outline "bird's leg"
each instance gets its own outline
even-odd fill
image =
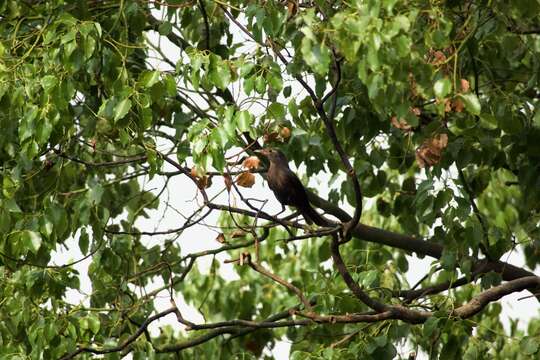
[[[280,203],[280,204],[282,208],[282,210],[278,213],[273,216],[277,217],[286,211],[286,209],[285,205],[284,205]]]

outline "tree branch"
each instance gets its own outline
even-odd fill
[[[529,276],[527,277],[519,278],[494,287],[487,290],[474,297],[471,301],[459,307],[452,312],[452,315],[462,318],[468,318],[473,316],[479,312],[490,303],[496,301],[509,294],[531,288],[540,286],[540,277],[534,276]]]
[[[133,342],[141,335],[145,332],[148,326],[153,322],[167,315],[176,311],[176,307],[173,307],[148,318],[147,318],[137,330],[137,331],[127,338],[123,343],[119,345],[114,347],[106,348],[101,349],[92,347],[80,347],[72,353],[64,355],[60,360],[65,360],[72,359],[78,355],[82,353],[104,354],[122,351],[122,350],[128,346]]]
[[[386,230],[359,223],[352,232],[353,236],[361,240],[388,246],[415,253],[422,256],[429,256],[437,259],[441,258],[443,251],[443,246],[437,243],[416,238],[412,236],[401,234]],[[485,272],[493,271],[501,274],[503,280],[509,281],[524,277],[535,276],[533,272],[515,266],[499,260],[493,261],[476,259],[473,263],[472,271],[476,272],[480,271]],[[337,206],[313,193],[308,190],[309,201],[329,214],[334,216],[343,221],[347,221],[351,218],[347,213]],[[540,287],[532,287],[528,289],[540,301]]]
[[[285,287],[296,294],[300,300],[304,305],[305,309],[310,313],[313,311],[312,307],[306,297],[304,296],[302,291],[290,283],[286,281],[278,276],[272,273],[259,264],[251,261],[251,256],[248,255],[247,260],[248,265],[253,269],[258,272]]]
[[[199,0],[198,3],[202,16],[204,21],[206,34],[205,39],[205,48],[206,50],[210,50],[210,28],[209,24],[208,17],[203,0]]]

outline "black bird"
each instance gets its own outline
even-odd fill
[[[267,181],[271,189],[282,206],[287,205],[292,206],[297,208],[303,216],[308,224],[316,223],[318,225],[325,226],[329,223],[310,205],[306,191],[301,182],[294,172],[292,172],[288,165],[288,161],[285,155],[280,150],[269,148],[256,151],[268,158],[270,164],[267,173]]]

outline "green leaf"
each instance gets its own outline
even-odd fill
[[[385,346],[377,348],[373,353],[373,358],[383,360],[391,360],[395,359],[397,354],[397,350],[396,349],[392,343],[387,343]]]
[[[250,74],[253,69],[255,66],[255,64],[250,62],[244,62],[240,67],[239,72],[239,76],[243,78],[247,76],[246,75]]]
[[[151,87],[159,81],[160,72],[158,71],[144,71],[139,78],[139,82],[142,87],[149,88]]]
[[[452,87],[451,82],[448,78],[444,78],[436,81],[433,87],[435,95],[438,97],[436,98],[442,99],[446,97],[450,92]]]
[[[253,122],[253,118],[251,114],[247,111],[243,110],[237,113],[235,119],[238,129],[243,132],[249,131],[251,126]]]
[[[116,122],[121,119],[125,117],[129,111],[132,105],[131,100],[126,98],[117,103],[114,109],[114,117],[113,121]]]
[[[174,77],[170,75],[166,75],[164,79],[165,83],[166,90],[168,95],[172,97],[173,97],[176,95],[177,91],[177,86],[176,81]]]
[[[220,61],[221,62],[216,63],[214,69],[210,72],[209,77],[210,81],[218,88],[222,90],[225,90],[229,84],[231,80],[231,73],[228,64],[224,62]]]
[[[373,99],[376,98],[379,93],[383,88],[384,79],[382,75],[378,73],[373,73],[368,76],[367,84],[368,88],[368,94],[369,98]]]
[[[143,129],[147,129],[152,125],[153,121],[153,113],[151,109],[149,108],[145,108],[140,111],[140,125]]]
[[[100,39],[102,35],[102,29],[100,23],[96,22],[93,23],[96,29],[97,34]]]
[[[307,65],[311,67],[315,73],[320,75],[324,75],[328,72],[331,59],[331,53],[329,49],[323,44],[315,43],[311,40],[309,36],[305,36],[302,40],[301,47],[301,51],[303,58]]]
[[[442,267],[446,270],[451,271],[455,269],[456,259],[456,254],[454,251],[448,250],[449,251],[444,251],[440,260],[441,264]]]
[[[224,148],[228,142],[230,138],[228,133],[223,126],[218,126],[212,130],[211,138],[213,142],[216,142],[222,148]]]
[[[95,50],[96,46],[96,41],[92,36],[88,36],[85,38],[84,45],[84,57],[85,59],[89,59],[93,54]]]
[[[255,86],[255,78],[253,77],[249,77],[244,80],[243,85],[244,93],[249,96],[253,90]]]
[[[50,204],[46,209],[46,217],[53,223],[55,232],[56,232],[57,236],[63,236],[66,231],[67,231],[68,227],[68,220],[69,216],[65,209],[57,204]]]
[[[536,110],[535,114],[533,118],[533,123],[536,127],[540,128],[540,108],[539,106]]]
[[[85,255],[88,253],[89,245],[89,237],[87,232],[85,228],[82,228],[78,243],[80,249],[82,254]]]
[[[279,120],[283,120],[285,117],[286,112],[285,110],[285,106],[281,104],[276,102],[277,103],[272,103],[267,109],[267,114],[269,118],[273,118]]]
[[[378,336],[373,339],[378,347],[382,347],[386,345],[388,341],[388,340],[387,336],[383,335],[379,336]]]
[[[293,118],[297,118],[299,114],[298,107],[296,103],[295,99],[291,99],[288,104],[288,108],[289,112]]]
[[[1,203],[2,203],[2,206],[10,212],[17,213],[21,213],[22,211],[15,200],[16,199],[10,198],[12,199],[3,199]]]
[[[480,115],[481,109],[481,105],[478,98],[475,94],[471,93],[467,93],[469,94],[461,94],[460,97],[461,97],[468,112],[474,115]]]
[[[532,355],[538,352],[539,347],[539,343],[538,340],[532,337],[525,337],[525,338],[521,340],[520,345],[522,349],[524,354],[528,355]]]
[[[22,142],[30,137],[34,134],[35,128],[35,120],[39,112],[39,108],[32,103],[26,111],[25,115],[19,125],[19,130],[18,128],[20,142]]]
[[[167,21],[163,21],[158,27],[158,31],[160,35],[166,36],[170,34],[172,30],[172,25],[171,23]]]
[[[45,75],[40,81],[41,86],[42,86],[46,93],[49,93],[51,89],[52,89],[57,85],[58,81],[58,80],[57,76],[51,75]]]
[[[53,229],[53,225],[51,221],[45,217],[41,217],[43,218],[40,218],[40,231],[45,237],[49,237],[52,233]]]
[[[378,279],[379,275],[379,272],[375,270],[369,270],[371,271],[363,272],[361,274],[361,283],[363,287],[367,287],[367,288],[371,287],[375,284]]]
[[[368,66],[372,71],[376,71],[380,66],[379,54],[378,50],[374,44],[370,42],[368,46],[367,57],[366,56]]]
[[[221,149],[214,146],[215,147],[211,147],[210,151],[211,161],[212,166],[218,171],[223,171],[226,162],[225,160],[224,153]],[[210,165],[211,164],[206,165],[209,167]]]
[[[39,249],[40,248],[42,243],[42,239],[41,235],[37,232],[28,230],[23,230],[20,234],[20,238],[21,242],[25,249],[30,251],[35,254],[36,254]]]
[[[404,35],[399,35],[401,36],[396,37],[394,41],[396,45],[396,49],[400,57],[405,57],[410,54],[411,43],[411,39],[408,37]]]
[[[266,80],[270,86],[271,86],[274,91],[279,92],[283,87],[283,81],[281,77],[278,73],[277,75],[275,74],[271,73],[266,76]]]
[[[291,95],[291,86],[286,86],[283,90],[283,95],[286,99],[287,98]]]
[[[428,338],[430,338],[433,333],[434,335],[435,330],[437,329],[438,325],[440,319],[436,317],[432,316],[424,323],[423,328],[423,334]]]
[[[53,126],[50,119],[49,119],[45,117],[38,122],[35,134],[35,140],[40,144],[44,144],[48,142],[50,136],[53,129]]]
[[[13,177],[8,174],[7,174],[3,177],[2,186],[2,191],[3,195],[7,198],[13,198],[15,195],[20,186],[20,181],[19,181]]]
[[[498,123],[496,117],[493,115],[489,113],[481,113],[480,116],[480,125],[485,128],[491,130],[495,129],[498,127]]]
[[[208,139],[205,137],[200,137],[192,142],[192,150],[194,155],[198,155],[202,153],[205,149],[208,143]]]
[[[266,83],[265,79],[261,76],[257,76],[255,80],[255,90],[260,94],[264,94],[266,89]]]
[[[99,318],[95,315],[91,315],[87,318],[88,320],[88,328],[93,332],[91,333],[96,334],[99,332],[100,326],[100,322]]]

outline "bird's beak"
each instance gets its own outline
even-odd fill
[[[267,150],[265,149],[261,149],[259,150],[255,150],[254,152],[261,155],[266,156],[267,156]]]

